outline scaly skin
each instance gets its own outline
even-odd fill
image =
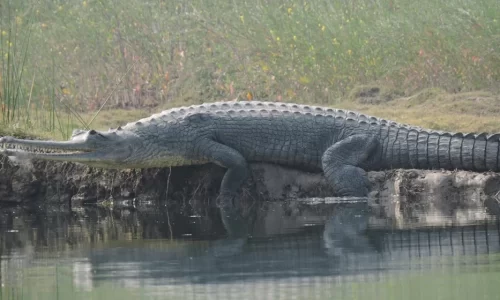
[[[313,106],[266,102],[236,102],[232,101],[172,109],[107,132],[87,131],[76,131],[70,141],[63,142],[22,140],[9,137],[0,138],[0,142],[4,147],[3,153],[14,156],[51,160],[78,162],[92,166],[108,168],[145,168],[214,163],[228,169],[221,184],[220,201],[222,207],[230,207],[238,189],[247,177],[249,162],[269,162],[316,172],[324,172],[326,178],[341,196],[367,196],[369,189],[366,171],[400,168],[435,169],[457,169],[477,171],[499,171],[499,135],[450,133],[427,130],[393,122],[353,112]],[[55,149],[70,153],[33,152],[29,149]]]

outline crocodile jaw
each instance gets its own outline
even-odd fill
[[[4,146],[0,151],[4,155],[30,159],[34,158],[37,159],[57,161],[69,161],[92,165],[108,165],[112,162],[118,162],[124,159],[130,155],[130,149],[125,147],[117,149],[112,152],[105,151],[106,149],[93,148],[87,145],[84,141],[76,140],[64,141],[60,142],[54,141],[43,141],[18,139],[11,137],[1,137],[0,144]]]

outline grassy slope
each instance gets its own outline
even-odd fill
[[[422,90],[421,92],[409,97],[401,97],[393,100],[375,104],[371,104],[356,98],[350,98],[332,106],[339,108],[354,110],[367,114],[385,118],[399,122],[415,125],[438,130],[469,132],[500,132],[500,109],[496,103],[500,103],[500,95],[480,91],[455,94],[450,94],[438,89]],[[104,130],[110,127],[114,128],[147,116],[162,109],[148,108],[150,109],[136,109],[130,110],[118,109],[104,110],[97,117],[91,127]],[[59,132],[38,131],[17,129],[8,128],[0,129],[0,135],[13,135],[21,137],[34,136],[57,139],[61,139]],[[91,114],[81,114],[84,119],[89,120],[94,116]],[[75,121],[70,127],[78,128],[79,124]]]
[[[143,107],[165,107],[236,98],[311,103],[352,108],[409,123],[431,127],[457,130],[500,131],[491,113],[477,113],[475,105],[482,105],[482,110],[495,109],[496,102],[487,103],[426,97],[429,101],[408,105],[404,99],[377,105],[360,105],[347,96],[359,84],[379,84],[408,97],[428,87],[439,87],[449,92],[498,91],[500,76],[500,18],[500,3],[496,0],[413,1],[409,0],[375,1],[305,1],[301,0],[240,2],[194,0],[185,5],[175,1],[148,1],[128,0],[90,1],[51,2],[7,1],[0,13],[0,80],[1,128],[5,130],[20,129],[37,135],[63,137],[69,135],[73,127],[83,127],[75,115],[80,114],[88,122],[101,106],[106,110],[120,107],[137,108],[139,112],[113,111],[97,120],[92,127],[103,128],[120,124],[151,113]]]

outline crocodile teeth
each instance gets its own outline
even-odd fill
[[[80,150],[72,150],[70,151],[62,149],[49,148],[31,147],[22,145],[14,144],[4,144],[2,148],[6,150],[9,150],[14,152],[17,151],[23,151],[29,153],[38,153],[42,154],[51,153],[63,153],[70,154],[77,153],[86,152],[88,151]]]

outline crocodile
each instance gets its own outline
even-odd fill
[[[403,168],[408,169],[434,169],[482,171],[499,172],[500,134],[471,134],[437,131],[387,120],[352,111],[325,107],[276,102],[243,101],[209,103],[171,109],[108,131],[84,130],[75,130],[69,141],[28,140],[11,137],[0,137],[0,143],[4,155],[56,161],[71,161],[95,167],[120,169],[182,166],[214,163],[227,169],[220,185],[218,203],[231,203],[237,197],[239,188],[249,175],[248,163],[261,162],[278,164],[311,172],[322,172],[339,196],[366,197],[371,190],[366,171]]]

